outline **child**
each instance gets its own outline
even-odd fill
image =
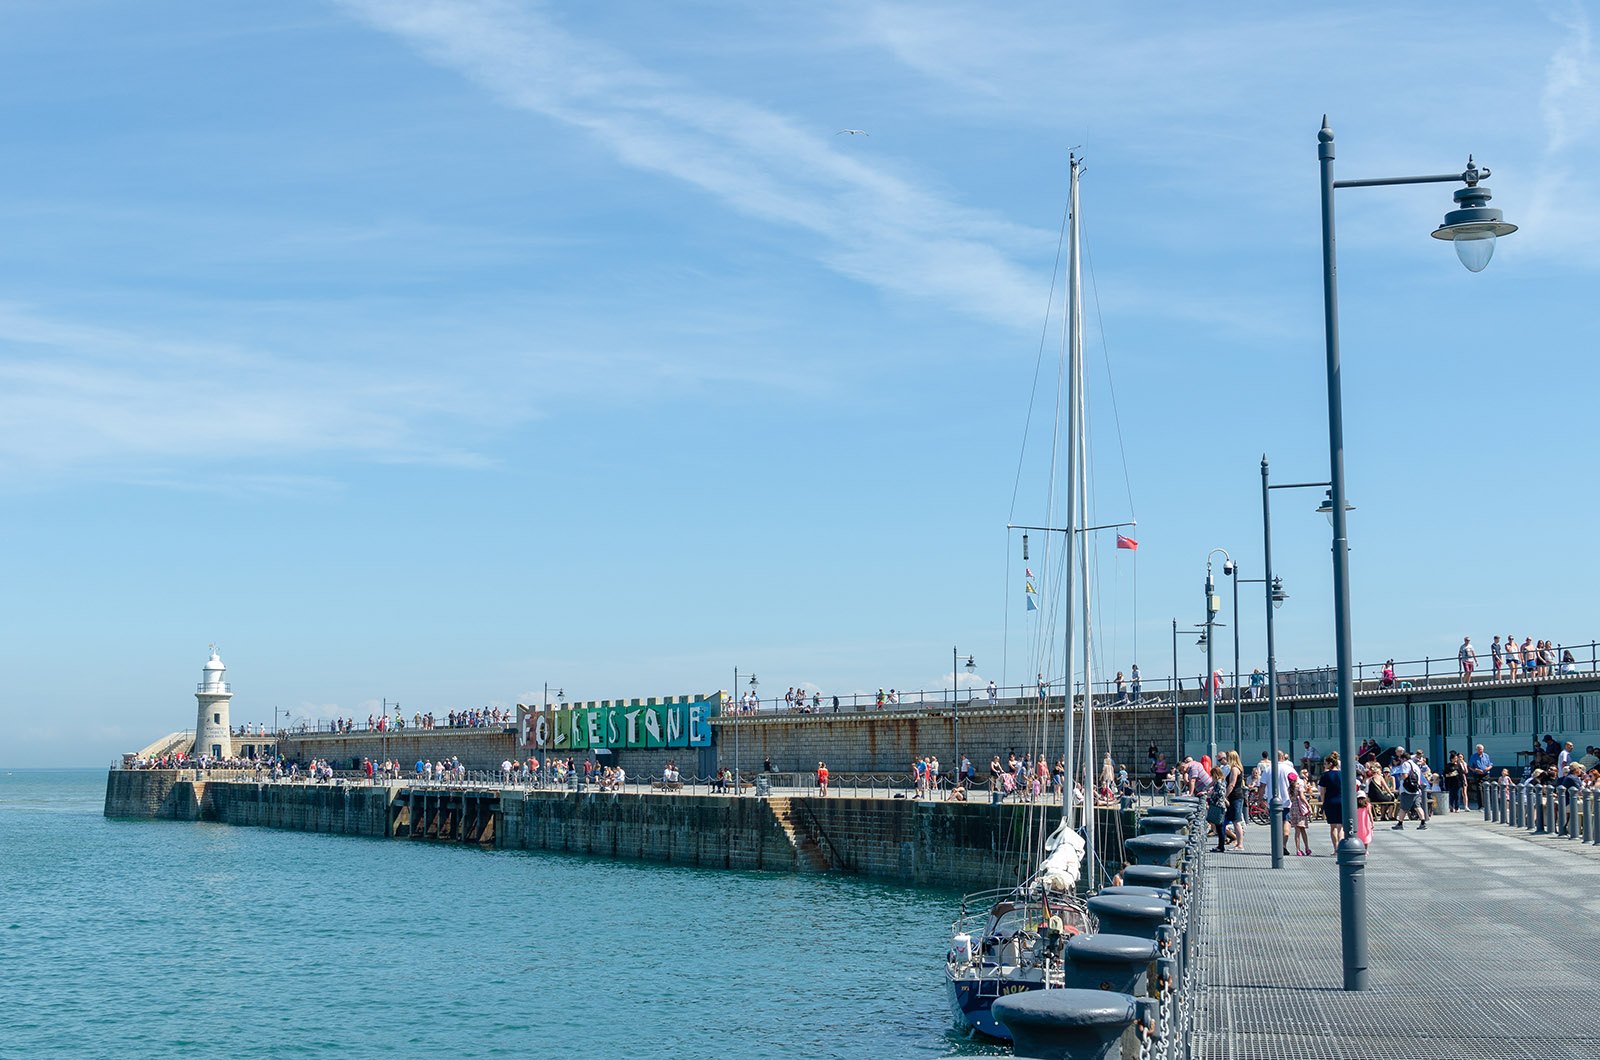
[[[1311,854],[1308,832],[1308,824],[1311,818],[1311,806],[1306,790],[1305,782],[1296,774],[1291,774],[1289,778],[1290,799],[1289,819],[1293,832],[1296,856],[1307,856]]]

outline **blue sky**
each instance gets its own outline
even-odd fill
[[[210,642],[220,644],[236,687],[235,720],[369,713],[381,697],[433,711],[528,699],[547,679],[576,698],[688,693],[727,685],[736,664],[773,692],[802,681],[831,692],[948,682],[950,646],[976,655],[978,680],[1030,677],[1014,544],[1007,641],[1007,523],[1043,517],[1055,332],[1014,508],[1012,496],[1065,198],[1067,149],[1082,146],[1097,516],[1140,520],[1136,599],[1131,557],[1101,552],[1102,667],[1170,671],[1169,620],[1199,620],[1206,551],[1224,546],[1260,575],[1259,458],[1267,452],[1281,481],[1326,478],[1315,129],[1330,114],[1342,177],[1455,171],[1473,152],[1517,232],[1477,276],[1428,235],[1450,203],[1446,187],[1341,192],[1339,231],[1357,657],[1452,655],[1463,633],[1593,640],[1592,394],[1599,231],[1591,201],[1600,105],[1590,5],[1344,4],[1337,12],[1183,5],[615,4],[369,0],[251,4],[11,0],[0,13],[0,523],[6,539],[4,765],[96,763],[194,721],[191,691]],[[1277,495],[1275,559],[1292,595],[1278,622],[1282,666],[1332,660],[1327,528],[1310,493]],[[1245,668],[1261,663],[1261,605],[1244,598]],[[1203,665],[1186,639],[1180,669]]]

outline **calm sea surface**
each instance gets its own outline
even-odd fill
[[[955,903],[951,894],[827,877],[720,872],[531,852],[488,852],[433,845],[176,822],[106,821],[103,770],[0,773],[0,1056],[162,1057],[373,1056],[381,1050],[422,1057],[538,1056],[561,1060],[967,1056],[1001,1052],[959,1040],[949,1030],[939,965]]]

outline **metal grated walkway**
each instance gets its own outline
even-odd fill
[[[1270,870],[1265,826],[1247,827],[1245,853],[1207,854],[1193,1056],[1204,1058],[1531,1058],[1600,1056],[1600,862],[1509,835],[1470,812],[1436,817],[1424,833],[1411,824],[1401,833],[1380,822],[1368,860],[1370,990],[1359,994],[1342,991],[1337,872],[1324,823],[1312,824],[1313,857],[1286,856],[1282,871]]]

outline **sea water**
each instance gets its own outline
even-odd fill
[[[839,877],[709,870],[540,852],[476,850],[453,845],[321,835],[201,823],[104,819],[104,771],[16,771],[0,775],[0,1060],[16,1057],[281,1057],[285,1056],[536,1057],[558,1060],[928,1057],[994,1054],[1006,1050],[964,1041],[951,1032],[941,964],[957,895]]]

